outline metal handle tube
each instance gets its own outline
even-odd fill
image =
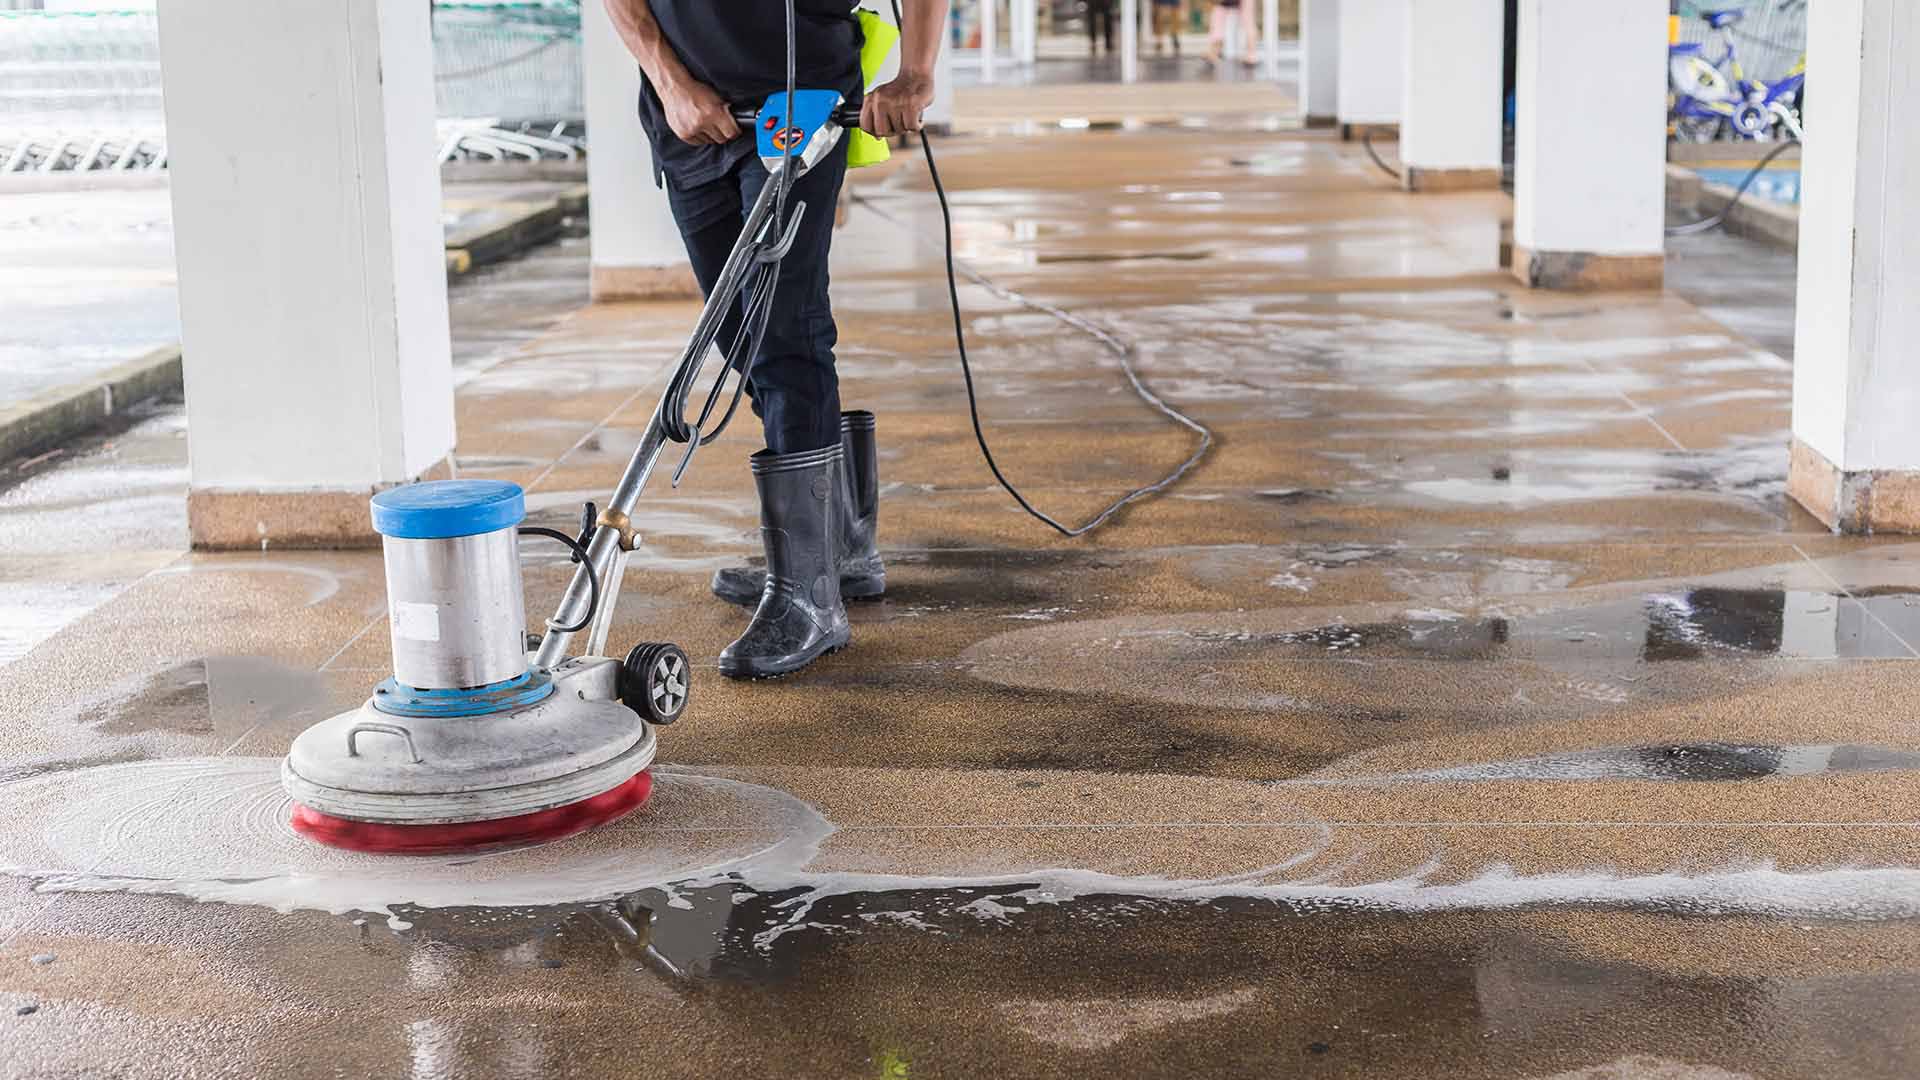
[[[610,579],[616,567],[624,568],[624,561],[616,559],[622,538],[618,529],[600,528],[595,530],[588,547],[588,559],[576,570],[544,635],[531,665],[535,670],[550,671],[562,660],[574,634],[558,628],[582,622],[593,592],[588,575],[599,575],[605,594],[617,596],[617,584]],[[657,408],[655,417],[649,424],[615,491],[609,507],[630,514],[666,443],[663,421]]]
[[[708,296],[693,334],[675,369],[668,394],[662,398],[609,501],[608,509],[630,516],[666,444],[666,416],[672,384],[697,375],[721,323],[758,251],[772,218],[778,187],[778,169],[761,190],[713,290]],[[623,570],[625,561],[617,559],[621,537],[616,529],[597,528],[588,547],[588,559],[575,573],[543,637],[531,667],[549,672],[564,656],[574,634],[555,628],[581,622],[591,601],[589,574],[599,575],[606,597],[617,596],[618,584],[612,577]]]

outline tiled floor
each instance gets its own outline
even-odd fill
[[[962,256],[1000,285],[1095,321],[1127,340],[1143,378],[1219,440],[1189,479],[1085,541],[1061,540],[1018,512],[981,466],[964,413],[925,176],[909,163],[860,181],[834,265],[845,402],[878,412],[889,597],[856,608],[854,648],[777,683],[728,684],[709,665],[745,619],[705,594],[707,574],[755,548],[745,423],[700,456],[682,489],[650,492],[613,640],[671,637],[701,662],[689,717],[663,732],[659,794],[644,812],[592,837],[486,859],[408,863],[339,857],[303,846],[280,826],[275,759],[304,725],[357,702],[388,669],[380,565],[375,553],[173,555],[175,472],[131,483],[162,431],[136,430],[124,460],[45,473],[5,496],[6,528],[43,561],[8,571],[48,587],[117,567],[111,595],[0,671],[7,782],[0,784],[0,1052],[12,1072],[241,1075],[1303,1075],[1579,1077],[1910,1076],[1920,1064],[1920,745],[1904,705],[1920,687],[1920,545],[1829,536],[1783,496],[1790,367],[1674,295],[1528,294],[1497,267],[1502,195],[1405,196],[1350,147],[1304,133],[1153,129],[971,138],[939,144]],[[460,386],[461,472],[525,483],[538,521],[565,527],[614,482],[693,314],[689,306],[535,307],[493,318]],[[1132,396],[1113,356],[1080,330],[1004,294],[962,284],[982,409],[1000,463],[1042,508],[1075,519],[1179,464],[1194,440]],[[550,606],[568,568],[553,552],[528,549],[529,614]]]

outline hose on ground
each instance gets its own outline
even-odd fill
[[[1363,126],[1361,140],[1363,147],[1376,166],[1393,179],[1399,182],[1402,178],[1402,173],[1384,161],[1373,145],[1373,130]]]
[[[1775,147],[1759,160],[1748,172],[1729,201],[1716,213],[1700,220],[1666,227],[1665,234],[1671,236],[1684,236],[1704,233],[1722,225],[1731,211],[1740,201],[1761,172],[1777,157],[1789,147],[1799,145],[1801,140],[1789,138]]]

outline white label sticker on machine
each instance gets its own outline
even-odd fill
[[[395,637],[416,641],[436,642],[440,640],[440,619],[438,606],[430,603],[397,601],[391,605],[390,616]]]

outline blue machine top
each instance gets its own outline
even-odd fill
[[[792,96],[793,116],[782,118],[787,102],[787,94],[783,89],[768,96],[757,115],[756,128],[757,154],[764,159],[778,159],[789,151],[796,157],[800,156],[815,131],[831,120],[844,97],[838,90],[796,89]]]
[[[518,525],[525,517],[524,493],[517,484],[497,480],[473,479],[432,481],[409,484],[378,493],[370,500],[374,529],[386,537],[417,539],[453,538],[491,532]]]

